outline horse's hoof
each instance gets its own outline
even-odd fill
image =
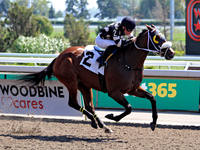
[[[114,120],[114,115],[112,114],[107,114],[105,117],[109,119]]]
[[[112,133],[114,132],[110,129],[105,129],[105,133]]]
[[[104,126],[103,128],[105,129],[105,133],[113,133],[113,132],[110,128],[105,125]]]
[[[153,132],[155,130],[156,124],[152,122],[151,121],[150,126]]]
[[[96,129],[98,128],[97,124],[95,123],[97,122],[91,122],[91,126]]]

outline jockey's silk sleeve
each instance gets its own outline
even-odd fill
[[[101,29],[100,37],[104,39],[109,39],[114,41],[118,47],[122,47],[126,40],[124,38],[125,34],[123,29],[122,28],[121,23],[117,22],[119,23],[113,23],[107,26],[102,30]],[[133,36],[132,31],[128,36],[127,34],[127,38],[132,38]]]

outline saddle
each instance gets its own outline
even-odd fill
[[[84,56],[81,61],[80,64],[81,65],[92,72],[98,75],[99,77],[99,81],[102,91],[106,93],[107,91],[106,85],[105,81],[104,72],[105,67],[101,67],[99,66],[100,64],[96,61],[98,57],[100,57],[102,54],[103,56],[104,50],[96,46],[90,45],[91,46],[86,46],[84,52]]]
[[[94,48],[96,51],[103,52],[105,50],[103,49],[102,49],[99,47],[95,45]]]

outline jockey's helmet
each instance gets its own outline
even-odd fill
[[[127,30],[128,31],[132,31],[135,27],[135,22],[132,18],[128,17],[126,17],[122,20],[121,25],[124,26]]]

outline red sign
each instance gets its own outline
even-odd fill
[[[200,0],[192,0],[188,3],[187,8],[187,32],[190,38],[195,41],[200,41],[200,7],[199,3],[200,5]]]

